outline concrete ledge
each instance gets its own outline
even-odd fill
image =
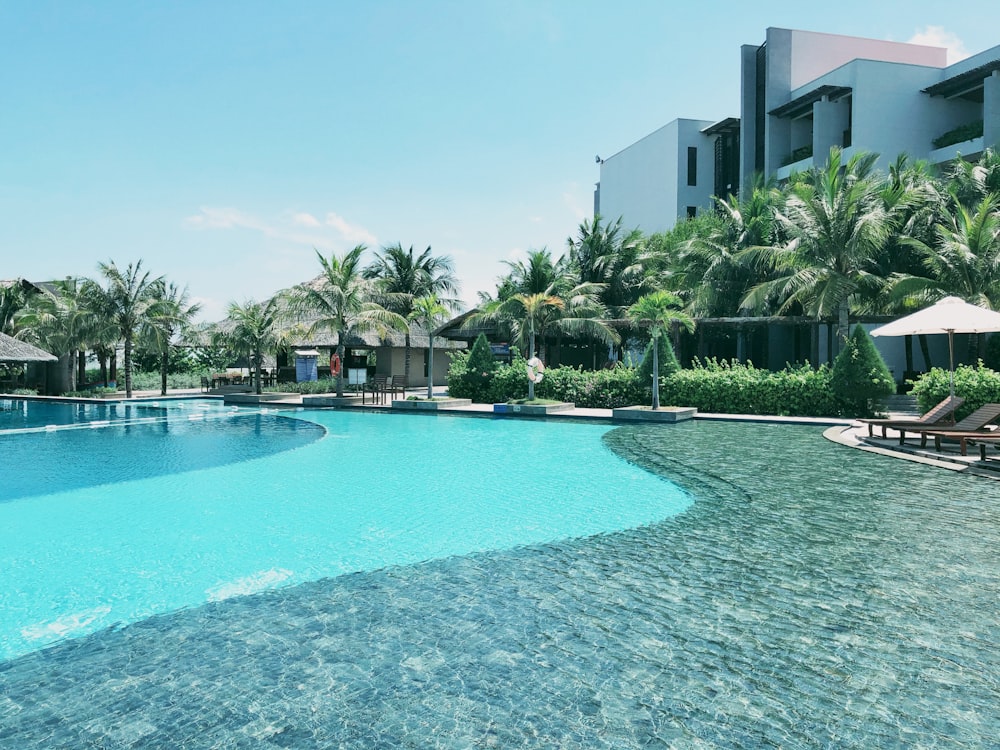
[[[358,406],[362,404],[362,397],[353,395],[340,397],[329,394],[323,394],[319,395],[302,395],[302,407],[329,407]]]
[[[568,402],[562,402],[553,404],[494,404],[494,413],[501,414],[528,416],[543,416],[551,414],[573,410],[575,408],[575,404]]]
[[[225,404],[244,405],[255,405],[270,402],[283,400],[294,394],[274,392],[267,392],[259,395],[252,393],[229,393],[224,395],[223,400]]]
[[[417,399],[395,400],[391,401],[391,408],[401,410],[436,411],[436,410],[468,406],[472,404],[471,399],[450,398],[448,399],[438,399],[429,401],[425,399]]]
[[[693,407],[664,407],[654,410],[648,406],[629,406],[612,409],[612,419],[626,421],[661,422],[674,423],[692,419],[697,413],[697,409]]]

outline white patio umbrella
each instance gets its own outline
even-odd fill
[[[950,395],[954,396],[954,375],[953,334],[958,333],[970,333],[974,334],[1000,331],[1000,313],[973,305],[957,297],[945,297],[933,305],[870,331],[872,336],[895,336],[933,334],[948,334],[949,342]]]

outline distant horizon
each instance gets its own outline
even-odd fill
[[[761,43],[769,26],[929,45],[948,49],[949,63],[1000,44],[1000,36],[983,20],[996,10],[982,0],[968,3],[960,16],[926,0],[909,3],[905,12],[848,0],[834,18],[823,9],[771,1],[762,8],[685,8],[683,17],[666,4],[642,0],[611,7],[595,2],[385,2],[336,6],[309,0],[287,6],[257,2],[65,2],[42,0],[0,7],[0,24],[9,33],[0,57],[6,114],[0,122],[0,138],[9,145],[0,174],[0,278],[39,282],[98,275],[99,262],[135,263],[182,286],[203,309],[199,320],[221,320],[229,303],[262,299],[319,275],[314,247],[328,257],[365,242],[370,253],[395,243],[453,258],[466,310],[506,272],[504,261],[524,260],[530,250],[547,248],[557,259],[593,209],[593,188],[600,175],[593,156],[614,154],[675,119],[721,120],[739,113],[739,46]]]

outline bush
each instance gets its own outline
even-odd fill
[[[293,393],[305,395],[311,395],[332,393],[336,393],[336,378],[321,378],[315,381],[291,382],[282,383],[276,386],[269,386],[261,389],[264,392],[272,392]]]
[[[959,365],[954,372],[954,387],[956,395],[963,397],[965,401],[956,413],[956,418],[960,420],[986,403],[1000,403],[1000,374],[979,362],[977,366]],[[912,395],[916,397],[921,411],[926,411],[950,395],[950,380],[949,369],[933,368],[913,382]]]
[[[683,406],[694,406],[700,411],[713,413],[810,416],[841,416],[847,411],[846,405],[834,395],[830,384],[831,370],[826,365],[814,370],[808,363],[776,372],[758,369],[750,362],[744,364],[710,359],[703,363],[695,359],[693,369],[682,370],[665,380],[660,393],[662,403]]]
[[[659,374],[661,378],[668,377],[681,370],[680,366],[668,336],[663,335],[659,336],[658,358]],[[646,384],[646,389],[651,391],[652,373],[652,347],[653,343],[652,338],[646,348],[642,359],[636,369],[636,375],[640,383]]]
[[[952,145],[983,136],[984,130],[984,120],[978,120],[957,127],[944,133],[940,136],[932,140],[933,146],[937,149]]]
[[[490,396],[493,386],[493,381],[499,368],[485,335],[479,334],[470,352],[460,352],[452,355],[448,375],[448,385],[449,395],[456,398],[468,398],[477,403],[493,403]]]
[[[895,392],[895,383],[889,370],[868,334],[861,325],[857,325],[841,351],[834,360],[830,384],[835,396],[852,408],[851,416],[869,416],[872,412],[872,404],[874,400],[888,396]]]
[[[536,386],[536,397],[573,403],[580,408],[603,408],[610,409],[639,404],[644,401],[645,396],[635,369],[619,364],[613,368],[595,371],[585,371],[569,367],[557,367],[546,371],[544,381]]]

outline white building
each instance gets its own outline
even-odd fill
[[[650,233],[669,229],[679,220],[712,206],[712,196],[734,193],[757,172],[780,179],[824,161],[832,145],[844,148],[847,158],[858,151],[878,152],[883,169],[901,153],[938,164],[958,157],[976,159],[986,147],[1000,147],[1000,45],[948,67],[944,48],[769,27],[763,45],[745,45],[741,50],[741,116],[717,122],[677,119],[600,163],[600,179],[595,195],[595,211],[612,221],[622,215],[624,226]]]

